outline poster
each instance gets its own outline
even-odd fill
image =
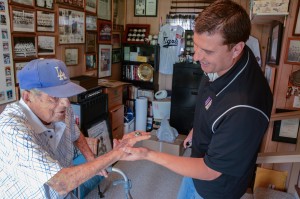
[[[11,36],[10,25],[8,5],[7,0],[0,0],[0,16],[1,20],[0,25],[1,38],[0,43],[0,57],[1,55],[0,62],[0,104],[3,104],[11,102],[16,100],[15,82],[13,65],[12,52]]]

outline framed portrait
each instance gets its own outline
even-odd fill
[[[283,30],[283,24],[279,22],[273,22],[270,34],[270,38],[269,42],[268,49],[267,63],[270,64],[274,64],[278,65],[279,63],[281,47],[282,38]]]
[[[48,9],[52,9],[53,11],[54,7],[54,0],[36,0],[36,7]]]
[[[61,8],[59,8],[59,44],[67,44],[84,43],[85,41],[85,16],[84,12],[73,10]]]
[[[99,19],[107,20],[111,20],[111,0],[98,0],[97,11],[97,15]]]
[[[10,3],[13,4],[20,4],[20,6],[28,6],[33,7],[34,5],[34,0],[10,0]]]
[[[97,16],[87,15],[86,16],[86,30],[89,31],[97,31]]]
[[[295,20],[293,30],[293,35],[296,36],[300,36],[300,19],[299,12],[300,6],[300,2],[298,1],[297,7],[297,11]]]
[[[37,14],[37,31],[44,32],[54,32],[55,30],[55,14],[54,12],[50,12],[40,11],[38,9]]]
[[[97,11],[97,0],[86,0],[85,5],[85,10],[86,12],[95,13],[96,15]]]
[[[86,32],[86,40],[85,44],[86,48],[86,52],[91,53],[96,52],[97,48],[96,50],[97,46],[97,33],[91,32]]]
[[[98,155],[100,156],[112,150],[112,136],[109,129],[108,121],[107,120],[103,120],[96,123],[95,123],[91,125],[87,128],[88,137],[98,138],[100,140],[98,148]]]
[[[16,7],[11,7],[10,14],[11,14],[11,18],[12,26],[11,24],[12,30],[12,32],[35,32],[36,29],[35,28],[36,15],[34,10]]]
[[[121,32],[112,32],[112,46],[113,50],[115,48],[121,48],[121,38],[122,40],[121,36]]]
[[[67,66],[71,66],[76,65],[78,64],[79,48],[75,48],[71,47],[72,48],[65,48],[64,55],[64,61]]]
[[[18,72],[23,69],[26,64],[30,62],[14,62],[15,77],[15,83],[18,84],[19,82],[17,76],[18,78]]]
[[[98,20],[98,43],[109,44],[111,44],[111,34],[112,26],[111,21],[103,20]]]
[[[112,63],[117,63],[121,62],[122,55],[121,48],[117,48],[119,49],[112,49]]]
[[[55,53],[55,36],[45,36],[39,35],[38,38],[38,54],[39,56],[44,55],[53,55],[54,57]]]
[[[96,53],[92,53],[90,54],[86,54],[85,56],[86,60],[85,58],[86,62],[86,69],[87,71],[92,70],[98,69],[97,68],[97,57]]]
[[[300,119],[298,118],[294,118],[290,119],[287,119],[278,121],[274,121],[273,133],[272,138],[273,141],[283,142],[295,144],[297,143],[297,141],[299,126]],[[276,113],[289,112],[294,110],[279,109],[276,109]]]
[[[300,38],[288,38],[287,47],[285,55],[285,63],[288,64],[296,64],[300,65]]]
[[[75,7],[84,8],[84,0],[56,0],[56,4],[57,3],[64,5],[71,6]]]
[[[36,58],[37,56],[37,40],[35,35],[27,35],[24,34],[20,35],[13,35],[12,37],[13,45],[12,43],[13,49],[13,58],[16,59],[32,58]]]
[[[98,66],[98,78],[107,77],[107,76],[111,76],[111,64],[112,50],[112,46],[110,45],[105,44],[101,44],[99,45]]]
[[[157,0],[134,0],[134,16],[139,17],[156,17],[157,15]]]

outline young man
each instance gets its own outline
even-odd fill
[[[216,1],[200,13],[195,22],[194,35],[194,60],[199,61],[202,69],[205,73],[199,88],[193,128],[185,141],[185,146],[188,141],[192,140],[192,152],[191,157],[178,157],[142,148],[126,148],[127,155],[126,160],[146,159],[166,167],[175,172],[184,176],[178,195],[178,199],[205,198],[218,198],[235,199],[239,198],[245,193],[249,180],[253,173],[260,144],[269,123],[273,100],[269,86],[252,52],[245,44],[249,37],[251,29],[250,19],[245,10],[239,5],[229,0]]]
[[[107,175],[104,169],[124,156],[124,153],[121,147],[128,146],[132,146],[135,142],[147,138],[147,135],[135,136],[132,134],[125,136],[113,150],[97,158],[94,157],[83,135],[75,124],[74,116],[67,97],[73,96],[85,91],[85,89],[71,82],[69,78],[67,69],[65,65],[62,61],[55,59],[37,59],[30,62],[18,73],[19,85],[21,89],[21,97],[20,101],[7,105],[5,109],[0,116],[0,192],[2,198],[76,198],[71,191],[95,175]],[[88,162],[74,167],[72,162],[76,151],[75,146],[80,150]]]

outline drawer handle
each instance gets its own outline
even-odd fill
[[[198,92],[194,91],[192,91],[191,94],[194,95],[198,95]]]

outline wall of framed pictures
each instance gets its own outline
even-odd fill
[[[33,59],[40,58],[56,58],[65,61],[70,73],[71,77],[85,74],[95,76],[102,78],[99,74],[99,46],[103,44],[112,46],[112,31],[115,30],[120,38],[124,29],[125,19],[125,10],[126,0],[79,0],[75,1],[57,0],[0,0],[2,6],[6,9],[7,13],[11,20],[11,39],[11,48],[12,52],[11,56],[13,64],[14,71],[19,71],[28,62]],[[113,63],[111,67],[115,67],[116,71],[113,75],[105,75],[105,78],[111,78],[116,79],[120,78],[120,70],[117,63]],[[2,43],[5,49],[8,45],[7,42]],[[117,43],[119,49],[122,43]],[[113,60],[110,56],[108,60]],[[16,86],[18,85],[18,81],[16,81]],[[122,7],[120,11],[119,5]],[[7,5],[4,5],[5,1]]]

